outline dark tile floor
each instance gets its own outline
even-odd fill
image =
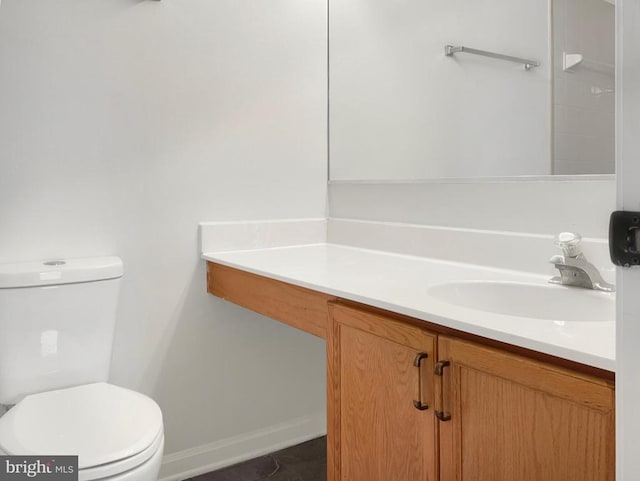
[[[239,464],[192,478],[187,481],[326,481],[326,437],[321,437],[268,455],[259,457]]]

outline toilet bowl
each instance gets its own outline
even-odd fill
[[[155,402],[142,394],[106,383],[101,382],[41,393],[27,396],[0,419],[0,454],[52,456],[59,455],[78,455],[79,481],[107,480],[120,481],[155,481],[158,475],[163,451],[164,439],[161,411]]]
[[[55,462],[55,456],[77,455],[79,480],[157,481],[164,443],[162,414],[157,404],[147,396],[108,383],[113,338],[123,265],[117,256],[80,259],[62,259],[0,265],[0,404],[15,405],[0,418],[0,454],[44,456]]]

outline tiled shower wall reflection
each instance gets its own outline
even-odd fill
[[[615,110],[615,74],[615,7],[607,0],[553,0],[553,26],[554,66],[553,91],[554,97],[553,142],[554,174],[601,174],[614,172]],[[568,70],[564,69],[565,54],[581,54],[583,62]]]

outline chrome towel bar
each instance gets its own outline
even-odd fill
[[[489,57],[512,62],[523,64],[525,70],[530,70],[531,68],[540,66],[540,62],[533,60],[526,59],[492,52],[470,48],[471,47],[461,46],[445,45],[445,56],[451,56],[455,53],[461,52]]]

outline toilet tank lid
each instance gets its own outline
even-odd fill
[[[88,282],[118,278],[123,275],[123,263],[119,257],[108,256],[106,257],[78,258],[74,259],[55,259],[26,262],[0,264],[0,289],[18,288]]]

